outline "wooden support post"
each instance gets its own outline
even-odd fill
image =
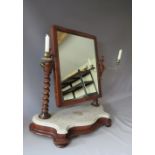
[[[43,91],[42,104],[41,114],[38,116],[42,119],[47,119],[51,117],[51,116],[48,112],[49,101],[50,91],[50,76],[52,69],[53,66],[51,65],[53,64],[52,61],[48,61],[44,60],[41,65],[42,65],[44,73],[44,87]]]
[[[98,98],[92,102],[91,105],[98,107],[99,106],[98,99]]]

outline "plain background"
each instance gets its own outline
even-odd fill
[[[58,0],[24,0],[24,34],[23,38],[24,44],[24,61],[23,76],[24,96],[23,100],[24,104],[24,155],[52,154],[79,154],[83,155],[92,154],[123,155],[130,155],[131,153],[131,95],[132,89],[131,85],[132,79],[132,68],[131,64],[132,60],[132,50],[131,41],[132,35],[131,31],[132,17],[131,0],[108,0],[110,1],[102,0]],[[55,24],[96,35],[98,40],[99,56],[104,55],[106,70],[102,78],[103,97],[101,101],[104,105],[106,111],[112,115],[113,124],[111,128],[107,128],[103,127],[91,134],[82,136],[72,140],[71,144],[64,149],[56,148],[53,144],[51,139],[35,135],[29,132],[28,127],[33,115],[40,112],[42,89],[43,83],[42,85],[43,75],[42,70],[39,65],[40,59],[43,55],[44,47],[44,39],[45,33],[48,33],[51,25]],[[53,78],[51,74],[51,86],[50,109],[52,111],[56,110],[53,87]],[[116,66],[114,62],[120,48],[124,50],[122,60],[119,66]]]

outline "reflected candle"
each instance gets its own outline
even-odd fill
[[[121,48],[118,53],[117,61],[118,63],[121,59],[123,50]]]

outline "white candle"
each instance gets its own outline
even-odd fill
[[[50,39],[48,34],[46,34],[45,39],[45,52],[48,53],[49,51],[49,47]]]
[[[120,61],[121,59],[123,50],[121,48],[118,53],[117,61]]]

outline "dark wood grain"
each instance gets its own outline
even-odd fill
[[[53,140],[53,141],[55,145],[59,147],[63,147],[67,146],[70,142],[70,141],[72,138],[80,135],[89,133],[96,130],[98,128],[104,125],[108,127],[110,127],[112,123],[111,124],[111,119],[105,118],[99,118],[94,124],[85,126],[74,127],[69,129],[67,134],[58,134],[56,130],[54,128],[43,126],[38,125],[34,123],[31,123],[29,128],[31,132],[35,133],[36,134],[46,136],[54,139]]]
[[[96,101],[98,98],[102,96],[100,80],[100,73],[101,65],[99,61],[98,56],[97,41],[96,36],[74,30],[62,27],[55,25],[51,27],[50,34],[51,35],[50,37],[52,38],[51,41],[52,48],[50,52],[54,57],[54,67],[55,67],[54,71],[54,75],[55,87],[54,85],[55,92],[56,104],[58,107],[71,105],[78,104],[86,102],[84,101],[92,100]],[[82,98],[70,100],[63,100],[63,96],[61,90],[61,86],[60,69],[60,64],[58,48],[57,35],[57,31],[61,31],[63,32],[72,34],[84,37],[89,38],[94,40],[95,47],[96,61],[97,70],[98,84],[99,91],[98,94],[95,94],[91,96],[86,96]]]
[[[51,116],[48,112],[48,108],[49,104],[48,106],[49,101],[50,91],[50,76],[52,68],[52,62],[45,62],[43,63],[44,77],[44,87],[43,91],[42,104],[41,114],[38,116],[42,119],[47,119]]]

